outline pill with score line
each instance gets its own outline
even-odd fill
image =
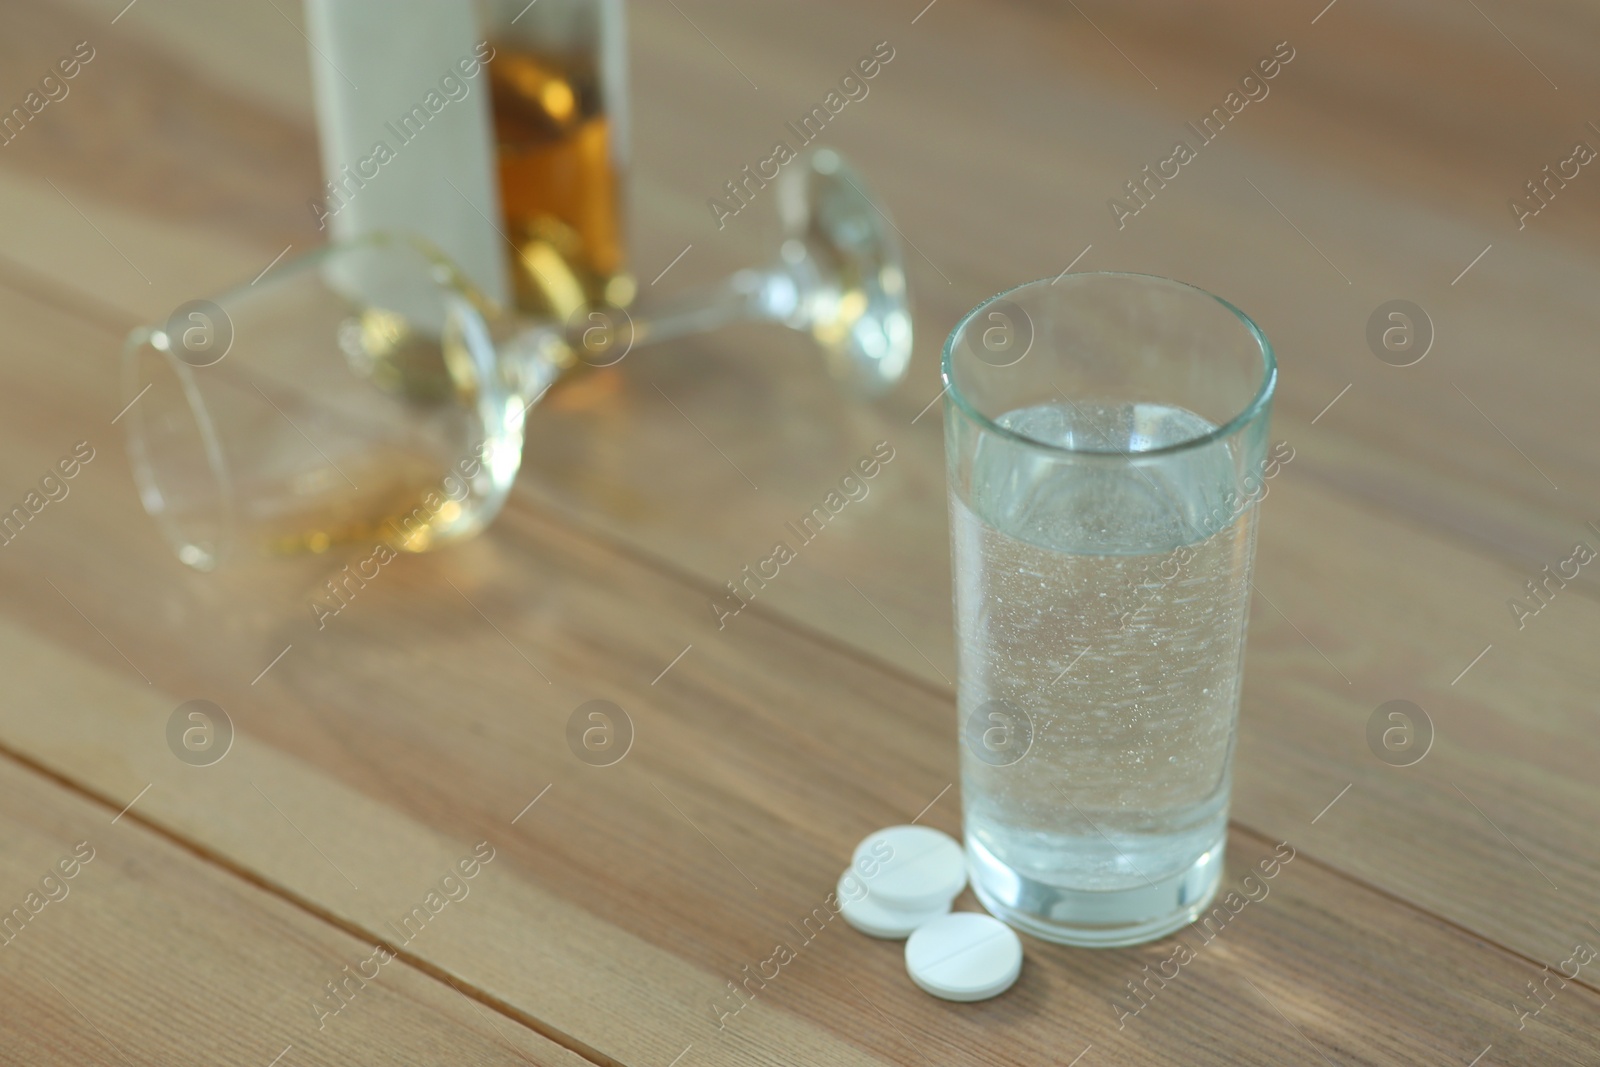
[[[947,907],[966,885],[966,862],[961,846],[950,836],[933,828],[914,825],[899,825],[880,830],[870,835],[857,846],[853,855],[853,869],[860,874],[867,887],[869,897],[884,907],[907,913],[937,912]],[[891,858],[881,860],[886,845]],[[868,874],[875,862],[877,867],[875,873]]]
[[[919,927],[906,942],[905,955],[907,973],[919,987],[933,996],[950,1001],[970,1002],[991,998],[1009,989],[1019,977],[1023,956],[1020,940],[1012,929],[990,915],[973,912],[955,912],[933,920]]]

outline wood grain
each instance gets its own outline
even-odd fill
[[[807,635],[758,605],[719,634],[699,582],[671,578],[532,509],[514,509],[486,536],[451,553],[400,560],[322,631],[306,604],[331,561],[310,559],[223,579],[186,572],[142,522],[114,448],[61,505],[7,548],[2,641],[15,699],[0,719],[0,742],[113,801],[155,781],[139,810],[174,833],[349,927],[375,933],[407,907],[405,892],[482,835],[505,854],[507,879],[478,887],[470,929],[417,947],[429,965],[496,998],[566,1043],[618,1061],[654,1063],[725,1036],[710,1009],[743,966],[771,954],[769,942],[823,899],[853,841],[876,826],[913,817],[956,829],[949,694]],[[1549,893],[1465,804],[1439,804],[1435,781],[1378,766],[1313,825],[1341,785],[1324,763],[1353,755],[1364,725],[1325,705],[1329,667],[1288,627],[1257,634],[1252,656],[1283,691],[1284,712],[1265,718],[1251,699],[1241,741],[1239,818],[1271,827],[1302,850],[1307,889],[1260,952],[1240,958],[1217,997],[1296,989],[1315,965],[1318,1002],[1345,1005],[1328,1016],[1293,1015],[1309,1034],[1369,1062],[1437,1054],[1448,1031],[1506,1047],[1516,994],[1538,961],[1560,961],[1583,934],[1591,858],[1580,813],[1592,801],[1574,742],[1566,813],[1540,798],[1525,819],[1500,810],[1529,780],[1503,752],[1477,755],[1478,776],[1458,781],[1575,899]],[[1026,1050],[1075,1037],[1108,1048],[1119,1037],[1111,995],[1156,952],[1086,953],[1030,944],[1030,989],[1095,989],[1063,1022],[1032,999],[1019,1013],[949,1020],[907,994],[893,950],[849,935],[818,944],[818,973],[737,1019],[737,1062],[764,1062],[794,1046],[831,1059],[902,1055],[857,995],[954,1049],[980,1048],[998,1017]],[[1288,1034],[1238,1026],[1243,1003],[1196,994],[1139,1020],[1158,1024],[1112,1057],[1178,1059],[1197,1027],[1212,1027],[1221,1063],[1244,1047],[1267,1059]],[[174,706],[198,696],[224,704],[240,731],[237,750],[202,777],[174,763],[161,731]],[[638,731],[633,752],[616,768],[584,767],[565,746],[565,723],[580,703],[599,697],[621,705]],[[86,395],[76,413],[19,410],[10,463],[47,463],[43,425],[90,425],[103,404]],[[1378,1032],[1354,1034],[1335,1025],[1340,1017],[1370,1017],[1376,988],[1411,989]],[[1234,882],[1275,842],[1241,829],[1232,836]],[[1303,485],[1315,518],[1332,531],[1340,516]],[[1366,889],[1323,865],[1350,866],[1383,890]],[[51,336],[91,336],[97,329],[59,320]],[[1548,742],[1527,745],[1522,757],[1549,768]],[[1570,999],[1575,1030],[1588,1015],[1588,992]],[[293,646],[256,685],[251,681],[285,646]],[[1349,653],[1313,629],[1333,656]],[[37,392],[66,397],[64,381]]]
[[[664,1065],[683,1052],[749,1063],[992,1054],[1068,1060],[1088,1044],[1109,1062],[1434,1062],[1594,1061],[1593,987],[1574,982],[1524,1031],[1514,1015],[1523,987],[1597,921],[1593,699],[1600,587],[1587,571],[1520,630],[1505,602],[1600,519],[1591,361],[1597,203],[1586,172],[1519,231],[1505,202],[1585,131],[1595,14],[1563,0],[1512,10],[1443,4],[1127,4],[753,8],[723,3],[634,8],[636,264],[646,279],[692,245],[661,287],[680,288],[762,259],[776,235],[761,201],[718,232],[704,202],[877,40],[893,41],[897,58],[824,136],[859,162],[906,238],[920,334],[911,380],[876,407],[841,399],[804,340],[756,325],[647,352],[561,388],[536,410],[520,487],[490,535],[439,557],[405,560],[321,632],[306,605],[330,563],[309,558],[216,581],[180,569],[137,508],[119,450],[112,368],[119,332],[316,240],[303,207],[317,180],[297,11],[140,4],[75,2],[0,9],[11,95],[80,37],[101,48],[68,97],[0,152],[0,382],[0,484],[20,493],[75,440],[93,440],[101,458],[0,557],[0,654],[22,697],[0,709],[0,746],[111,803],[160,778],[139,808],[166,832],[345,930],[373,935],[462,844],[506,833],[505,864],[415,962],[473,987],[506,1014],[602,1061]],[[1297,451],[1266,503],[1240,740],[1230,880],[1281,839],[1302,850],[1272,894],[1121,1032],[1110,998],[1172,943],[1117,954],[1030,945],[1027,980],[1002,1001],[956,1012],[910,993],[891,947],[830,932],[781,986],[719,1031],[707,1006],[784,925],[816,904],[857,836],[916,813],[952,781],[950,622],[939,415],[936,352],[947,327],[976,300],[1027,277],[1053,275],[1092,243],[1079,268],[1140,270],[1190,279],[1252,311],[1274,340],[1284,370],[1274,431]],[[1105,203],[1281,39],[1298,55],[1202,158],[1119,231]],[[711,601],[878,440],[897,450],[871,489],[721,631]],[[239,750],[198,778],[167,754],[159,727],[178,701],[203,696],[224,703],[240,728]],[[638,748],[618,768],[585,768],[565,750],[565,718],[595,696],[617,701],[635,720]],[[1422,364],[1390,368],[1367,351],[1366,317],[1395,296],[1423,304],[1438,336]],[[1366,750],[1366,718],[1395,697],[1421,703],[1438,734],[1423,763],[1391,769]],[[953,790],[925,818],[956,829]],[[349,858],[358,891],[315,848]]]
[[[1140,79],[1097,35],[1063,34],[1042,13],[1007,7],[918,21],[916,34],[948,34],[991,81],[941,81],[936,60],[956,45],[904,35],[889,19],[840,13],[763,30],[728,12],[718,17],[774,76],[766,97],[730,89],[738,77],[675,12],[641,12],[640,82],[675,86],[718,118],[719,137],[707,139],[695,115],[657,93],[639,93],[638,262],[651,277],[689,244],[696,246],[669,277],[685,284],[761,258],[774,228],[759,202],[718,233],[703,202],[808,99],[807,81],[847,61],[856,39],[909,39],[870,97],[827,135],[861,161],[917,249],[906,254],[918,286],[920,347],[913,379],[889,408],[843,412],[801,341],[753,328],[637,359],[682,369],[661,380],[629,367],[630,394],[575,398],[568,418],[551,405],[534,424],[529,483],[565,506],[713,577],[771,524],[768,511],[750,515],[712,452],[685,472],[674,451],[648,447],[665,432],[692,433],[649,386],[694,385],[707,434],[788,506],[805,503],[806,454],[820,441],[897,436],[934,394],[937,345],[951,322],[980,298],[1021,278],[1053,273],[1093,242],[1083,267],[1138,269],[1182,277],[1224,294],[1260,317],[1285,364],[1277,433],[1309,445],[1300,469],[1339,489],[1534,571],[1565,553],[1599,512],[1586,403],[1598,384],[1577,352],[1592,328],[1593,267],[1569,241],[1595,218],[1593,195],[1575,181],[1529,230],[1515,231],[1503,202],[1544,164],[1538,145],[1561,145],[1580,118],[1587,68],[1549,64],[1569,91],[1555,94],[1475,12],[1468,21],[1446,5],[1420,5],[1386,21],[1374,8],[1345,3],[1331,10],[1266,100],[1248,110],[1194,172],[1120,232],[1111,226],[1104,202],[1217,95],[1290,24],[1251,5],[1213,5],[1205,18],[1178,19],[1161,7],[1146,62],[1172,71],[1166,94],[1133,95]],[[249,279],[288,243],[309,238],[296,216],[314,186],[313,139],[303,131],[270,149],[304,177],[255,166],[216,177],[218,207],[163,214],[159,230],[142,224],[120,177],[105,167],[74,166],[51,177],[154,281],[148,285],[33,171],[57,157],[37,150],[0,170],[13,212],[12,256],[143,315],[157,316],[227,277]],[[1436,321],[1438,349],[1415,368],[1388,368],[1366,352],[1366,316],[1395,295],[1420,301]],[[250,109],[287,106],[246,72],[194,123],[211,140],[263,125]],[[874,616],[834,577],[820,601],[794,610],[863,641]],[[82,24],[36,13],[15,42],[17,70],[40,63]],[[184,165],[146,116],[118,148],[153,172]],[[920,133],[922,112],[937,114],[949,137],[997,147],[974,157],[931,157]],[[988,188],[993,159],[1006,162],[1009,195],[948,212],[949,191]],[[44,113],[71,143],[93,143],[98,111],[66,107]],[[1353,281],[1347,285],[1246,180],[1255,182]],[[1569,52],[1552,15],[1523,50]],[[707,538],[700,519],[708,493],[716,497],[729,543]],[[158,63],[148,31],[121,45],[146,69]],[[1458,85],[1445,70],[1475,63],[1495,76]],[[1407,104],[1375,117],[1373,81]],[[198,166],[215,170],[266,147],[207,155]],[[1063,83],[1029,81],[1047,60],[1065,70]],[[283,78],[300,78],[305,57],[286,47]],[[938,558],[911,572],[918,585],[941,580]],[[1498,248],[1460,281],[1449,283],[1488,244]],[[905,613],[948,630],[919,603]],[[773,57],[768,41],[781,37],[794,56]],[[284,221],[255,226],[264,203]],[[913,432],[937,436],[935,411]],[[1351,54],[1377,40],[1383,50],[1356,61]],[[791,404],[805,419],[780,418],[776,405]],[[792,373],[762,380],[769,364]],[[1200,33],[1207,48],[1181,48]]]
[[[1596,667],[1588,652],[1599,608],[1582,595],[1558,600],[1523,634],[1510,629],[1493,597],[1518,582],[1514,571],[1294,481],[1296,459],[1267,499],[1256,602],[1241,729],[1235,817],[1260,832],[1295,837],[1346,784],[1353,788],[1306,842],[1320,857],[1530,956],[1547,955],[1586,914],[1595,870],[1594,732],[1585,729]],[[583,571],[506,551],[522,539],[499,531],[520,522],[556,529],[541,512],[517,504],[483,542],[437,559],[472,603],[433,580],[433,560],[417,561],[319,631],[309,601],[337,563],[313,558],[268,566],[233,580],[196,575],[169,560],[153,526],[142,520],[107,414],[117,404],[108,384],[73,394],[79,372],[47,358],[61,343],[110,358],[115,338],[0,292],[18,321],[41,324],[15,333],[12,366],[33,368],[32,387],[15,395],[78,396],[55,410],[32,402],[9,405],[8,458],[19,486],[50,465],[76,439],[50,427],[77,426],[106,453],[83,474],[77,492],[4,550],[15,611],[117,669],[155,669],[158,684],[199,695],[241,691],[263,721],[301,729],[310,713],[293,711],[249,682],[289,644],[300,646],[280,667],[293,678],[299,658],[348,639],[367,613],[393,612],[384,629],[314,667],[306,693],[331,685],[353,709],[381,691],[386,708],[415,700],[407,650],[428,647],[416,631],[436,609],[469,624],[481,608],[516,646],[489,630],[480,635],[490,661],[446,665],[452,684],[472,693],[509,669],[516,685],[544,686],[528,659],[553,678],[563,656],[579,656],[575,679],[612,677],[623,665],[636,683],[649,682],[692,642],[696,660],[712,650],[763,649],[747,632],[777,620],[765,595],[719,630],[709,604],[720,590],[685,574],[665,601],[639,601],[655,561],[616,557]],[[1414,769],[1390,769],[1365,747],[1367,718],[1391,698],[1415,700],[1434,718],[1438,748]],[[809,722],[812,678],[782,653],[761,655],[762,696]],[[392,715],[372,731],[398,760],[433,743],[428,733],[406,734]],[[623,652],[611,632],[655,603],[648,645]],[[585,597],[588,582],[604,582],[614,591],[574,621],[564,615],[565,596]],[[889,462],[861,507],[868,518],[907,458]],[[851,534],[831,526],[812,548],[820,552]],[[949,696],[938,682],[917,699],[948,707]],[[778,644],[817,639],[784,623]],[[112,643],[74,614],[60,612],[66,596]],[[1489,636],[1500,642],[1463,676]],[[903,640],[877,616],[883,643]],[[334,757],[330,771],[368,775]],[[581,687],[568,694],[567,712],[587,697]],[[1553,895],[1540,869],[1570,895]],[[863,573],[860,586],[877,592],[877,581]]]
[[[1576,981],[1526,1030],[1515,1013],[1540,967],[1296,854],[1237,916],[1179,936],[1197,959],[1173,990],[1161,986],[1130,1022],[1126,985],[1179,950],[1176,938],[1135,950],[1090,952],[1028,941],[1026,981],[1004,999],[953,1011],[907,984],[900,949],[815,918],[807,941],[790,925],[821,909],[853,842],[870,827],[913,817],[955,829],[946,708],[930,717],[928,693],[755,619],[742,649],[697,648],[655,689],[633,669],[653,642],[614,611],[625,603],[667,615],[659,584],[580,542],[566,559],[532,529],[528,546],[500,545],[533,584],[559,583],[560,570],[583,578],[542,603],[571,641],[544,650],[555,699],[529,670],[479,670],[514,657],[474,614],[448,604],[449,588],[421,573],[375,595],[368,610],[275,667],[268,713],[225,698],[243,730],[230,754],[202,774],[176,764],[161,733],[175,700],[12,624],[0,621],[15,701],[0,720],[3,743],[114,800],[151,780],[140,815],[350,929],[378,940],[480,833],[498,852],[467,899],[405,948],[448,979],[474,987],[559,1041],[604,1062],[659,1063],[689,1048],[720,1063],[899,1062],[915,1048],[930,1056],[1070,1057],[1092,1044],[1098,1063],[1288,1061],[1313,1045],[1347,1062],[1467,1060],[1493,1044],[1512,1062],[1592,1055],[1599,992]],[[581,765],[560,740],[571,705],[595,692],[609,662],[613,681],[599,689],[628,710],[638,734],[631,752],[612,768]],[[773,954],[775,942],[795,946],[797,958],[739,1011],[727,987]],[[1244,876],[1274,852],[1275,842],[1241,830],[1230,835],[1229,888],[1251,890]],[[507,573],[466,559],[447,575],[492,613],[504,608],[473,577]],[[390,645],[402,604],[429,620],[419,645]],[[821,682],[803,692],[773,669],[785,659]],[[603,643],[584,638],[585,617],[607,630]],[[361,663],[388,645],[382,668]],[[405,673],[395,654],[427,669]]]
[[[8,925],[0,942],[0,1061],[10,1064],[201,1063],[275,1064],[437,1062],[575,1067],[587,1061],[402,961],[372,962],[374,943],[341,931],[140,825],[137,817],[88,800],[8,759],[0,759],[0,820],[6,828],[0,855],[0,896]],[[337,998],[326,984],[342,982]]]

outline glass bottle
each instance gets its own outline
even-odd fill
[[[625,24],[623,0],[477,0],[483,35],[493,50],[488,68],[503,227],[512,247],[506,249],[511,270],[513,304],[522,314],[565,321],[585,305],[628,306],[637,288],[627,265],[624,200],[628,135]]]

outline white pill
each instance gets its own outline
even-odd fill
[[[885,939],[902,940],[923,924],[948,913],[950,909],[950,901],[931,909],[908,911],[887,906],[870,894],[870,883],[864,881],[851,869],[842,874],[836,889],[841,914],[852,927],[870,936]]]
[[[900,825],[877,831],[862,841],[854,850],[852,870],[865,882],[872,897],[886,907],[909,912],[938,911],[960,894],[966,883],[966,864],[961,846],[947,834],[928,827],[913,825]]]
[[[957,912],[933,920],[917,929],[908,939],[905,950],[907,971],[914,982],[925,991],[942,999],[965,1002],[987,999],[1003,992],[1015,982],[1020,972],[1023,956],[1019,938],[1007,925],[988,915],[972,912]]]

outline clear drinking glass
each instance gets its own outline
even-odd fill
[[[1216,892],[1223,860],[1258,504],[1276,464],[1265,453],[1276,366],[1269,343],[1254,322],[1226,302],[1183,283],[1143,275],[1085,272],[1019,286],[978,306],[952,331],[943,353],[965,840],[974,892],[995,915],[1039,937],[1071,944],[1113,946],[1149,941],[1194,920]]]

